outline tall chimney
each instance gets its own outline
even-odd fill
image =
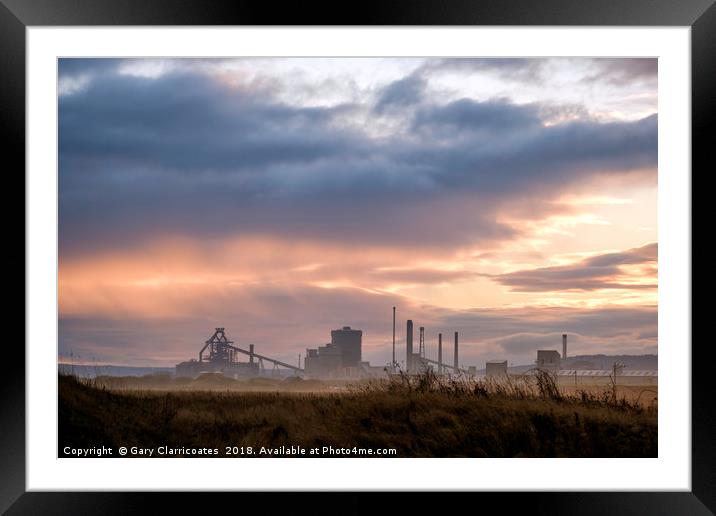
[[[442,374],[443,370],[442,363],[442,333],[439,333],[438,338],[438,374]]]
[[[397,307],[393,306],[393,310],[392,331],[392,353],[391,372],[395,373],[395,364],[396,360],[395,353],[395,335],[396,313],[396,308]]]
[[[413,341],[413,320],[407,320],[406,343],[406,366],[407,372],[411,372],[412,370]]]
[[[459,368],[458,361],[458,334],[457,330],[454,334],[454,367],[455,373],[457,373]]]
[[[562,346],[563,348],[562,359],[566,359],[567,357],[567,334],[563,334],[562,337]]]
[[[424,357],[425,355],[425,347],[424,332],[424,328],[422,325],[419,329],[419,353],[420,357]]]

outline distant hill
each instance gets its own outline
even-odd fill
[[[142,376],[154,374],[169,374],[173,375],[175,371],[175,367],[140,367],[128,366],[106,365],[80,365],[64,364],[58,364],[58,373],[71,374],[83,378],[94,378],[97,376]]]

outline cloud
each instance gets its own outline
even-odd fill
[[[426,85],[426,81],[420,77],[412,75],[391,83],[380,92],[374,106],[375,113],[382,113],[391,110],[405,108],[419,103],[423,98]]]
[[[588,78],[594,81],[602,81],[621,86],[632,84],[636,82],[656,82],[658,75],[658,59],[654,58],[612,58],[610,59],[595,59],[594,62],[597,66],[597,71]]]
[[[58,76],[60,80],[75,79],[81,76],[97,76],[103,74],[116,72],[120,66],[125,60],[121,59],[109,58],[98,59],[90,58],[60,58],[58,61]]]
[[[444,59],[435,59],[427,61],[419,71],[428,74],[437,72],[484,73],[493,73],[503,78],[515,79],[525,81],[540,81],[545,64],[550,61],[546,58],[446,58]]]
[[[353,288],[323,288],[280,283],[257,285],[209,285],[192,291],[181,287],[156,289],[145,288],[136,293],[145,299],[147,307],[166,308],[164,315],[158,316],[138,307],[132,311],[125,311],[116,297],[113,311],[90,314],[63,314],[60,319],[60,355],[88,358],[113,363],[168,365],[194,357],[215,326],[226,327],[229,335],[241,346],[255,343],[257,352],[291,362],[308,347],[314,347],[330,340],[330,330],[346,325],[364,330],[364,358],[375,364],[386,363],[390,356],[392,306],[398,306],[397,345],[399,357],[405,354],[405,320],[411,318],[417,326],[425,326],[428,356],[435,358],[437,334],[442,331],[444,340],[451,341],[453,331],[459,331],[461,363],[480,365],[484,360],[504,358],[516,364],[532,363],[537,348],[561,349],[561,333],[569,333],[570,353],[656,353],[657,307],[608,307],[600,309],[579,309],[562,307],[538,308],[457,310],[415,303],[408,298],[386,293],[373,293]]]
[[[444,105],[434,106],[418,110],[413,121],[413,129],[419,131],[426,131],[431,137],[446,131],[448,137],[455,137],[464,134],[469,137],[475,137],[475,133],[480,134],[485,138],[494,138],[509,132],[523,134],[543,125],[536,105],[514,105],[506,99],[497,99],[481,102],[468,99],[461,99]]]
[[[245,170],[288,162],[307,162],[347,152],[346,146],[349,142],[326,130],[327,121],[341,108],[297,108],[269,102],[270,99],[244,92],[235,93],[208,77],[194,74],[176,73],[157,79],[129,76],[106,76],[95,80],[83,94],[60,99],[60,126],[59,141],[61,158],[89,161],[93,158],[162,169],[203,171],[240,169]],[[296,130],[315,126],[316,131]]]
[[[259,82],[236,88],[195,67],[185,66],[151,77],[106,72],[128,64],[99,63],[93,79],[82,91],[59,98],[60,253],[65,256],[96,248],[137,246],[161,233],[212,239],[255,233],[286,237],[325,239],[374,245],[392,242],[424,246],[454,246],[514,238],[519,230],[495,221],[495,214],[528,195],[544,201],[535,214],[550,212],[550,200],[566,187],[602,174],[626,175],[647,169],[655,177],[657,130],[656,115],[634,122],[599,123],[590,119],[544,126],[545,108],[536,104],[518,105],[504,99],[480,102],[467,98],[441,104],[432,98],[420,100],[421,82],[411,77],[394,82],[379,92],[376,106],[401,106],[411,123],[408,127],[377,138],[354,123],[355,113],[369,112],[373,102],[317,107],[285,104]],[[61,67],[76,74],[92,69],[91,61],[73,65],[68,61]]]
[[[475,273],[471,271],[426,269],[407,269],[403,270],[374,270],[369,273],[380,281],[385,281],[398,283],[419,284],[432,284],[451,283],[457,280],[463,280],[470,279],[475,277]]]
[[[398,306],[400,321],[410,318],[427,328],[431,354],[438,333],[461,332],[461,354],[468,364],[503,356],[529,364],[535,347],[546,346],[566,331],[577,350],[656,350],[656,307],[455,309],[438,306],[456,292],[466,307],[476,305],[494,294],[470,290],[484,287],[497,296],[505,293],[501,285],[524,292],[581,291],[616,288],[645,289],[642,279],[655,275],[657,244],[593,256],[570,264],[489,276],[495,284],[476,274],[477,260],[496,258],[478,265],[496,273],[513,264],[546,263],[545,248],[531,245],[535,235],[530,223],[554,216],[579,216],[580,207],[559,202],[597,184],[656,182],[657,115],[630,121],[601,121],[583,105],[552,100],[536,102],[441,91],[457,76],[468,80],[474,72],[500,78],[499,84],[550,82],[550,70],[567,60],[501,59],[429,60],[391,68],[376,78],[363,68],[354,83],[346,70],[327,73],[330,63],[313,61],[297,72],[288,62],[196,60],[64,60],[60,60],[59,146],[60,353],[120,363],[170,364],[192,357],[214,326],[225,326],[239,343],[256,343],[258,351],[292,363],[303,349],[327,342],[330,329],[347,324],[365,330],[365,358],[381,364],[389,358],[391,306]],[[576,80],[607,81],[648,81],[651,67],[575,59]],[[508,295],[518,303],[528,296]]]
[[[638,248],[634,248],[623,252],[609,253],[603,254],[588,258],[584,262],[587,266],[605,267],[629,264],[650,263],[656,263],[658,258],[658,243],[652,243]]]
[[[436,72],[471,73],[493,74],[503,79],[524,83],[546,83],[558,68],[572,68],[572,83],[583,82],[588,83],[599,82],[621,86],[630,85],[639,82],[657,82],[658,60],[654,58],[447,58],[443,59],[428,60],[417,73],[431,74]]]
[[[510,287],[514,291],[524,292],[587,291],[605,289],[656,289],[656,268],[658,247],[656,243],[647,245],[622,252],[600,254],[569,265],[523,270],[492,276],[494,280],[503,285]],[[651,280],[649,283],[636,283],[632,281],[624,281],[630,279],[623,269],[624,265],[637,265],[640,264],[652,265],[645,275]],[[635,279],[643,279],[639,275]]]

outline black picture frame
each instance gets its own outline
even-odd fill
[[[691,27],[692,115],[692,186],[695,169],[705,176],[716,127],[714,121],[716,93],[716,7],[713,0],[540,0],[443,0],[437,3],[426,0],[365,0],[356,4],[285,3],[279,6],[268,2],[183,0],[0,0],[0,126],[6,186],[9,198],[26,189],[18,171],[25,168],[25,28],[33,26],[144,25],[408,25],[687,26]],[[296,511],[309,506],[319,513],[322,505],[333,512],[339,502],[348,514],[366,507],[407,510],[406,499],[371,500],[374,494],[351,493],[337,503],[321,493],[321,502],[312,499],[316,494],[294,493],[283,502],[257,493],[218,496],[214,493],[203,493],[200,497],[176,493],[109,493],[25,492],[25,358],[15,345],[11,366],[5,367],[0,379],[2,390],[0,401],[0,510],[13,514],[123,514],[142,511],[156,497],[167,513],[173,505],[185,511],[206,510],[206,496],[212,496],[214,509],[226,502],[228,496],[241,496],[244,504],[267,504],[278,512],[282,503]],[[471,504],[478,510],[496,503],[512,510],[527,510],[531,513],[568,514],[712,514],[716,509],[716,445],[712,437],[716,422],[710,396],[710,341],[692,341],[692,492],[591,492],[473,493],[468,501],[455,494],[449,504]],[[9,271],[24,268],[26,256],[8,245]],[[19,209],[6,202],[3,206],[6,221],[15,220]],[[8,328],[6,352],[17,338]],[[412,502],[422,503],[422,496],[411,496]]]

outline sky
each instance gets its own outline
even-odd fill
[[[256,352],[294,363],[305,350],[330,342],[330,330],[345,326],[363,330],[363,359],[380,366],[391,360],[392,306],[397,306],[396,354],[403,359],[406,319],[426,328],[427,357],[437,357],[437,333],[460,332],[460,363],[482,367],[487,359],[507,359],[512,365],[534,363],[537,349],[561,349],[561,334],[569,335],[569,354],[657,354],[657,60],[638,58],[405,58],[59,59],[59,361],[166,367],[194,357],[218,325],[240,346],[256,345]]]

